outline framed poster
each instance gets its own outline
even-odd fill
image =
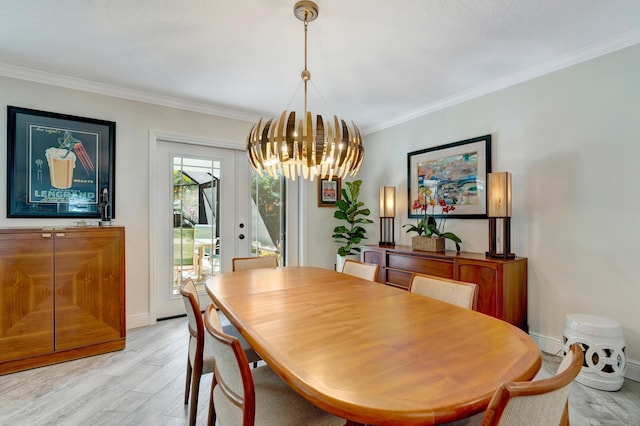
[[[341,188],[341,178],[334,177],[330,180],[323,178],[318,178],[318,207],[333,207],[336,201],[340,200]]]
[[[491,135],[483,136],[407,153],[408,185],[408,218],[421,218],[425,214],[424,210],[412,208],[418,205],[429,205],[427,213],[436,217],[442,217],[442,211],[441,200],[449,206],[455,206],[455,213],[446,214],[448,218],[466,218],[475,219],[487,217],[487,193],[486,189],[487,173],[491,172]]]
[[[108,211],[111,219],[115,216],[115,122],[94,119],[8,106],[7,123],[7,216],[11,218],[101,218],[101,211]]]

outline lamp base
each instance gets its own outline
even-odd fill
[[[488,252],[485,253],[487,257],[495,258],[508,259],[513,259],[517,256],[516,255],[512,253],[500,253],[486,251]]]
[[[511,252],[511,240],[510,235],[511,231],[510,226],[510,217],[502,218],[503,224],[502,236],[503,240],[503,252],[501,253],[497,252],[497,217],[489,217],[489,251],[486,252],[486,257],[506,259],[513,259],[517,256]]]
[[[395,247],[394,234],[394,217],[380,217],[380,236],[379,247]]]

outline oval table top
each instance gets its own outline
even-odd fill
[[[316,405],[329,412],[354,422],[381,425],[428,425],[460,419],[484,410],[495,391],[503,381],[531,380],[541,367],[541,354],[533,340],[518,328],[492,317],[392,287],[324,269],[311,267],[278,267],[226,273],[210,278],[206,285],[208,294],[269,366],[295,390]]]

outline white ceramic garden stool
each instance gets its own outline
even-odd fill
[[[576,381],[587,386],[606,391],[617,391],[623,386],[626,369],[626,363],[625,342],[622,327],[618,322],[610,319],[588,314],[573,313],[566,316],[563,338],[564,345],[563,350],[566,355],[571,344],[580,343],[584,351],[584,362],[581,371],[577,377]]]

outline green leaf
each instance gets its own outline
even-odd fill
[[[454,233],[448,232],[446,232],[441,234],[442,237],[449,239],[457,243],[458,243],[462,242],[460,238],[456,235]]]
[[[350,231],[345,227],[346,226],[341,225],[336,227],[335,227],[333,231],[335,233],[346,233]]]
[[[349,250],[345,247],[340,247],[338,250],[338,254],[341,256],[347,256],[349,254]]]
[[[348,218],[347,214],[346,214],[342,211],[338,211],[340,210],[334,212],[334,218],[345,220],[349,219]]]

